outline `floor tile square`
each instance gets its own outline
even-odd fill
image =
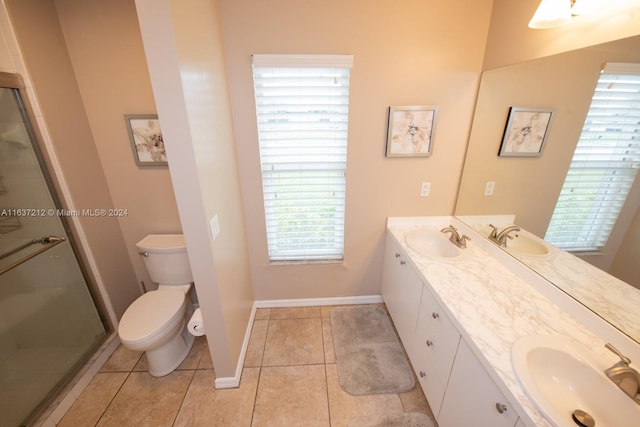
[[[269,322],[262,366],[276,366],[291,365],[324,363],[324,355],[321,317],[316,318],[271,320]]]
[[[97,426],[147,426],[151,427],[170,426],[175,418],[195,371],[175,371],[165,377],[152,377],[148,372],[132,372],[99,421]]]
[[[114,352],[105,363],[100,370],[100,372],[127,372],[131,371],[141,358],[144,353],[140,351],[131,350],[120,344]]]
[[[245,367],[257,367],[261,366],[267,337],[267,329],[268,331],[269,320],[255,320],[253,325],[249,342],[247,348],[244,364]]]
[[[196,426],[248,427],[251,423],[260,369],[256,368],[245,368],[243,372],[239,388],[223,389],[214,389],[215,377],[212,370],[203,370],[197,371],[188,390],[173,427]]]
[[[88,425],[92,426],[96,424],[128,376],[128,372],[116,372],[112,373],[97,373],[68,411],[57,426],[64,427],[75,427],[83,425]]]
[[[326,367],[327,383],[331,421],[331,427],[347,427],[350,421],[357,417],[370,415],[399,413],[403,412],[403,408],[402,403],[398,394],[386,394],[374,395],[354,396],[344,391],[340,386],[337,373],[337,369],[335,364],[328,364]]]
[[[262,367],[258,388],[252,426],[257,427],[289,426],[326,427],[330,425],[329,420],[325,371],[324,365],[311,365],[307,366]]]
[[[329,364],[335,363],[335,352],[334,348],[331,322],[329,318],[322,318],[322,322],[323,340],[324,349],[325,363]]]
[[[304,318],[308,318],[321,317],[321,308],[318,306],[306,306],[304,307],[295,307],[275,308],[271,308],[270,319],[281,319]]]

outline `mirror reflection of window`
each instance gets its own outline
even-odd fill
[[[545,236],[546,240],[565,250],[577,252],[597,252],[605,245],[608,239],[636,177],[640,163],[640,64],[609,63],[605,67],[598,81],[579,141]]]

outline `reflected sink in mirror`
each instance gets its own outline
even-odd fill
[[[502,248],[514,256],[531,257],[529,258],[545,259],[551,256],[552,252],[548,244],[541,239],[526,231],[521,229],[520,231],[510,233],[506,241],[506,247]],[[473,224],[472,228],[488,239],[494,229],[488,224]],[[498,233],[510,225],[497,225]]]
[[[507,239],[506,246],[506,250],[514,255],[529,256],[529,257],[544,258],[550,255],[549,247],[540,239],[533,237],[527,236],[519,232],[512,235],[512,239]]]
[[[461,249],[456,246],[450,241],[448,236],[437,229],[432,229],[422,228],[408,233],[405,237],[406,244],[413,250],[419,254],[437,261],[453,263],[464,262],[470,258],[470,248]]]
[[[596,427],[611,427],[636,425],[640,419],[640,407],[604,374],[604,370],[615,363],[614,359],[609,360],[568,337],[541,335],[520,338],[513,346],[511,356],[513,367],[520,384],[542,413],[553,425],[561,427],[573,427],[581,425],[572,419],[576,411],[586,412],[595,422]],[[579,418],[583,413],[577,413]]]

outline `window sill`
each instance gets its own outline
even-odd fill
[[[297,266],[320,265],[344,265],[344,259],[337,259],[335,260],[292,260],[270,261],[268,262],[268,266],[278,267],[281,266]]]

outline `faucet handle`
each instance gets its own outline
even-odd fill
[[[497,237],[497,233],[498,231],[497,227],[492,224],[488,224],[492,229],[490,236],[491,237]]]
[[[623,354],[615,347],[611,344],[606,342],[605,346],[606,348],[615,354],[620,358],[620,364],[627,366],[631,363],[631,360]]]

